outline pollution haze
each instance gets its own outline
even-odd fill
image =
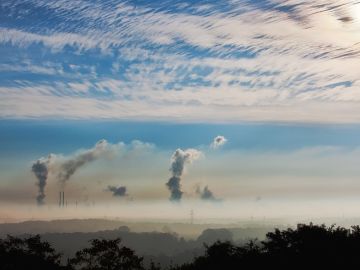
[[[132,230],[135,224],[162,223],[154,229],[173,233],[174,224],[181,223],[190,225],[209,224],[209,228],[295,224],[301,221],[335,222],[344,225],[360,217],[360,99],[360,3],[355,1],[329,1],[316,4],[312,1],[216,1],[81,1],[35,0],[17,1],[1,0],[0,10],[0,223],[12,222],[86,219],[121,220]]]
[[[356,218],[360,211],[355,206],[359,201],[360,184],[357,180],[360,170],[358,164],[360,153],[357,143],[358,125],[329,126],[325,125],[257,124],[194,124],[145,122],[141,123],[110,121],[56,120],[2,120],[1,125],[2,132],[1,147],[1,221],[11,221],[86,218],[120,218],[126,220],[180,221],[189,222],[191,210],[198,222],[216,221],[222,223],[255,219],[280,219],[292,221],[323,217],[324,218],[340,217]],[[212,147],[220,135],[227,139],[220,147]],[[174,187],[169,184],[174,177],[179,180]]]

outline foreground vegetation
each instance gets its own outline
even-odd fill
[[[267,234],[265,240],[260,242],[253,240],[242,246],[237,246],[230,242],[217,242],[210,246],[206,246],[205,254],[196,258],[191,262],[178,266],[173,266],[166,269],[173,270],[222,269],[262,269],[266,268],[277,269],[315,269],[335,268],[342,269],[355,268],[360,269],[360,226],[354,226],[349,229],[333,226],[315,225],[299,224],[296,229],[276,230]],[[24,238],[10,237],[0,240],[0,270],[36,269],[40,270],[44,269],[93,270],[144,270],[143,259],[132,250],[122,245],[120,239],[109,240],[95,239],[91,241],[90,247],[78,251],[74,257],[68,260],[66,264],[61,263],[62,255],[56,252],[49,243],[41,240],[40,235]],[[148,269],[157,270],[162,269],[160,265],[152,263]]]

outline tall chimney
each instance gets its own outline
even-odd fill
[[[59,195],[59,207],[61,207],[61,206],[62,202],[61,204],[62,199],[62,195],[60,190]]]

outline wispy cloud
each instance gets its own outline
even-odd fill
[[[130,2],[119,4],[108,2],[91,5],[85,1],[29,1],[4,1],[1,8],[7,19],[0,26],[0,50],[11,50],[16,52],[16,57],[2,56],[0,69],[5,72],[0,78],[0,116],[5,117],[32,117],[99,118],[204,121],[275,121],[360,122],[359,100],[360,36],[360,4],[355,1],[273,1],[255,2],[242,0],[238,1],[227,1],[225,5],[215,2],[204,5],[170,5],[166,2],[160,3],[151,2],[141,5]],[[31,12],[36,12],[37,16],[30,27],[27,22]],[[29,62],[26,68],[20,68],[18,62],[24,58]],[[15,13],[19,16],[5,15]]]

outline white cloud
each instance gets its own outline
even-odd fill
[[[93,49],[100,49],[100,54],[111,55],[113,50],[120,54],[112,68],[112,77],[102,77],[94,66],[91,73],[68,72],[61,77],[73,80],[64,82],[59,77],[55,83],[48,85],[21,80],[13,81],[14,85],[0,88],[0,117],[47,117],[58,116],[72,118],[160,119],[190,121],[294,121],[317,122],[359,122],[360,114],[357,104],[360,100],[359,81],[360,60],[359,29],[360,13],[353,11],[360,5],[353,1],[322,1],[316,4],[312,1],[274,1],[270,2],[273,8],[263,9],[242,1],[231,1],[229,11],[218,10],[216,5],[210,6],[185,7],[184,12],[173,12],[132,5],[128,3],[119,5],[107,4],[90,5],[85,1],[72,2],[64,1],[28,1],[40,8],[46,8],[64,20],[69,25],[69,31],[59,26],[44,27],[43,31],[32,32],[25,27],[21,29],[0,27],[0,43],[16,46],[21,50],[32,44],[41,44],[55,52],[63,51],[68,46],[73,47],[83,53]],[[352,23],[345,23],[340,19],[344,16],[352,16]],[[46,68],[40,66],[32,69],[39,73],[46,73]],[[123,60],[131,63],[126,68],[121,64]],[[20,9],[20,4],[14,3],[12,9]],[[205,74],[195,69],[210,69]],[[90,90],[97,92],[98,96],[91,95]],[[111,99],[101,96],[111,93]],[[248,53],[253,56],[237,57]],[[16,71],[8,65],[8,71]],[[184,44],[194,49],[183,48]],[[192,50],[196,52],[192,55],[187,55]],[[50,74],[55,74],[53,69],[49,69]],[[123,78],[116,78],[119,73]],[[157,49],[151,47],[155,44]]]

